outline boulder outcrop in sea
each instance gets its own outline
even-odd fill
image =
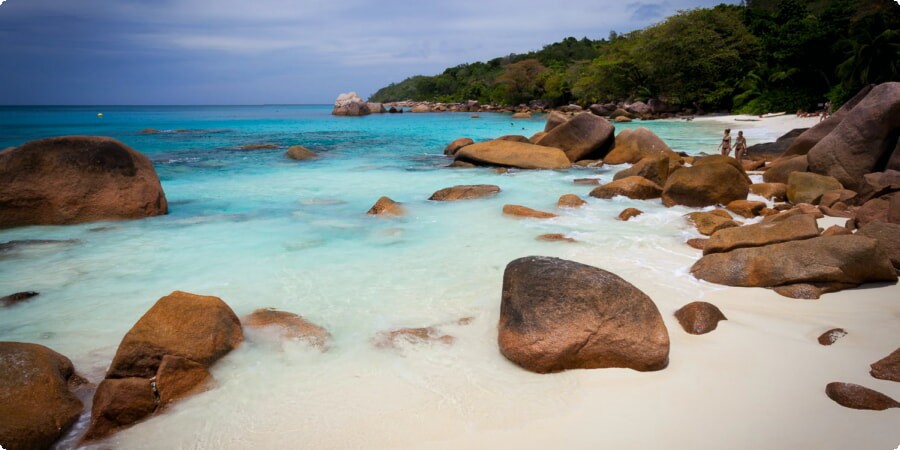
[[[372,112],[369,109],[368,103],[361,99],[356,92],[350,92],[348,93],[343,93],[338,96],[333,107],[332,114],[338,116],[363,116],[368,115]]]
[[[68,136],[37,140],[0,152],[0,228],[34,225],[59,225],[98,221],[135,219],[168,213],[168,204],[155,169],[147,157],[119,141],[108,137],[86,136]]]

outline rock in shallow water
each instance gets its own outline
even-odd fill
[[[245,327],[254,328],[263,328],[270,327],[278,330],[279,334],[285,339],[305,341],[316,348],[324,349],[331,338],[331,334],[324,328],[311,322],[296,314],[264,307],[255,311],[242,319],[242,323]]]
[[[483,185],[461,185],[445,188],[437,191],[428,199],[435,201],[452,201],[481,198],[492,196],[500,192],[499,186],[493,185]]]
[[[57,225],[109,220],[133,219],[164,214],[168,211],[167,201],[155,169],[147,157],[115,139],[105,137],[67,136],[29,142],[17,148],[0,152],[0,228],[34,225]]]
[[[571,163],[561,149],[536,145],[524,142],[497,139],[490,141],[477,143],[464,146],[455,153],[456,160],[481,165],[495,165],[513,167],[524,169],[564,169],[570,167]]]
[[[503,214],[511,216],[544,219],[557,217],[557,215],[547,212],[537,210],[519,205],[504,205],[503,210]]]
[[[659,185],[645,178],[638,176],[631,176],[616,180],[596,188],[589,193],[592,197],[604,199],[610,199],[616,196],[624,196],[628,198],[644,200],[659,198],[662,192],[662,190]]]
[[[32,298],[39,295],[39,292],[29,291],[24,291],[5,296],[0,298],[0,306],[7,307],[20,303],[24,301]]]
[[[657,307],[649,297],[626,281],[607,271],[575,262],[549,257],[526,257],[509,262],[504,275],[498,340],[501,352],[507,359],[530,371],[541,373],[556,372],[569,369],[622,367],[642,371],[660,370],[668,365],[669,336]]]
[[[677,170],[669,176],[662,192],[663,204],[669,207],[677,204],[694,207],[702,207],[720,204],[724,205],[736,200],[745,200],[749,192],[750,183],[742,170],[735,168],[732,164],[721,163],[699,164]]]
[[[401,216],[405,214],[405,210],[402,205],[385,196],[381,196],[376,202],[368,211],[367,214],[372,215]]]
[[[561,208],[577,208],[582,206],[588,203],[582,199],[578,196],[574,194],[564,194],[558,199],[557,206]]]
[[[69,359],[44,346],[26,343],[2,342],[0,346],[0,444],[8,449],[27,449],[50,448],[77,419],[83,409],[83,403],[70,391],[70,384],[79,379]]]

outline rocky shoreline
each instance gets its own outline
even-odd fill
[[[608,183],[595,185],[590,178],[574,185],[590,187],[588,196],[606,201],[619,197],[699,209],[684,218],[709,238],[685,243],[700,250],[690,272],[696,279],[727,286],[768,288],[787,298],[810,299],[857,286],[897,282],[900,262],[900,83],[888,83],[865,90],[827,121],[779,140],[786,149],[770,161],[740,161],[723,155],[693,157],[677,153],[646,127],[623,131],[616,137],[613,123],[592,113],[549,115],[544,131],[531,136],[503,136],[483,143],[460,137],[444,149],[451,167],[492,167],[501,174],[512,170],[574,170],[605,165],[632,164]],[[277,340],[301,340],[317,351],[328,352],[332,333],[294,313],[262,308],[240,319],[222,299],[176,291],[158,300],[124,336],[103,379],[95,385],[79,376],[69,359],[38,344],[0,342],[0,413],[17,420],[0,423],[0,442],[15,448],[48,448],[64,434],[85,408],[75,393],[93,390],[91,420],[83,442],[99,440],[163,411],[174,401],[214,387],[210,368],[255,332],[275,333]],[[674,340],[654,299],[613,272],[564,259],[530,256],[510,261],[504,270],[496,335],[499,355],[527,371],[544,374],[576,369],[626,368],[645,373],[667,369]],[[120,188],[120,176],[140,177],[158,208],[147,211],[145,201],[131,205],[138,213],[65,215],[74,201],[45,200],[41,215],[20,215],[22,199],[41,188],[45,175],[27,180],[31,186],[4,191],[13,198],[0,205],[0,213],[15,212],[16,220],[0,226],[130,219],[167,213],[165,198],[152,165],[147,170],[125,145],[105,137],[38,141],[0,152],[0,160],[10,167],[36,167],[64,172],[71,186],[88,186],[87,194]],[[373,348],[390,349],[399,343],[453,345],[456,338],[447,328],[468,325],[472,319],[465,316],[454,323],[388,330],[372,337]],[[823,387],[823,395],[848,408],[878,410],[900,407],[899,402],[870,388],[835,381]],[[689,302],[673,313],[686,334],[709,334],[732,313],[705,302]],[[435,191],[427,200],[438,202],[469,201],[503,194],[498,185],[455,185]],[[872,378],[900,381],[900,349],[870,364]],[[374,220],[395,220],[413,209],[382,195],[368,212]],[[521,220],[550,220],[557,214],[508,203],[497,214]],[[33,148],[50,148],[67,164],[33,163]],[[557,208],[578,208],[586,204],[581,195],[564,193]],[[26,302],[38,293],[25,291],[2,298],[4,307]],[[846,225],[820,230],[817,220],[826,216],[846,219]],[[284,157],[299,160],[316,158],[308,149],[294,147]],[[356,96],[344,97],[341,109],[363,111]],[[829,329],[817,341],[830,343],[844,335]],[[81,201],[88,211],[102,211],[107,202]],[[572,241],[567,235],[542,234],[539,240]],[[753,183],[747,168],[761,171],[765,183]],[[642,213],[631,207],[618,216],[624,221]],[[753,201],[751,193],[765,197],[772,203]],[[65,217],[50,223],[46,217]]]

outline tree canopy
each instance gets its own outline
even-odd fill
[[[588,104],[608,101],[661,99],[674,104],[710,111],[733,111],[753,113],[781,110],[813,110],[827,98],[838,106],[866,84],[900,80],[900,6],[892,0],[750,0],[742,5],[727,5],[683,11],[645,29],[623,34],[611,32],[606,39],[568,38],[523,55],[514,54],[484,62],[459,65],[434,76],[415,76],[381,89],[370,98],[374,101],[412,100],[454,102],[469,100],[510,105],[540,101],[552,106],[573,103]]]

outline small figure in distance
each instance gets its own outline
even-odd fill
[[[735,155],[739,161],[741,161],[748,156],[748,149],[745,137],[743,136],[743,132],[739,131],[735,141],[734,149],[735,151]]]
[[[725,156],[729,156],[731,151],[731,138],[730,133],[731,129],[727,127],[724,131],[724,135],[721,143],[719,147],[721,154]]]
[[[832,105],[830,101],[826,101],[824,105],[824,109],[820,118],[820,122],[832,115]]]

